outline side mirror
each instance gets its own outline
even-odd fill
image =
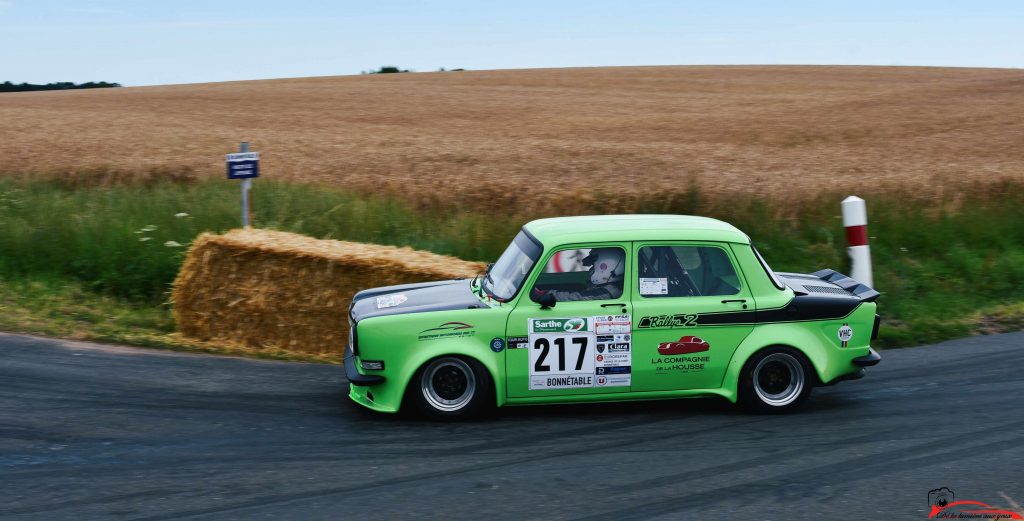
[[[540,296],[535,302],[540,303],[541,309],[549,309],[554,307],[557,301],[555,297],[554,293],[549,291]]]

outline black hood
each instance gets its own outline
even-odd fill
[[[471,289],[471,281],[467,279],[391,286],[361,291],[354,296],[350,314],[353,321],[357,322],[363,319],[380,316],[448,310],[481,308],[485,307]]]

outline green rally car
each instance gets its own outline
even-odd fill
[[[862,377],[866,367],[879,363],[881,357],[869,346],[879,327],[874,290],[830,269],[808,274],[774,273],[743,233],[725,222],[701,217],[666,215],[626,215],[541,219],[526,224],[498,260],[477,278],[376,288],[356,293],[350,308],[350,337],[344,360],[352,400],[376,411],[396,412],[408,405],[434,418],[457,419],[505,405],[637,400],[716,395],[761,412],[786,412],[801,406],[814,387]]]

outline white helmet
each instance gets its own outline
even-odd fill
[[[591,282],[595,285],[602,285],[613,281],[617,281],[622,279],[624,275],[625,264],[624,254],[620,248],[602,248],[600,249],[593,249],[587,257],[583,261],[585,265],[591,265]]]

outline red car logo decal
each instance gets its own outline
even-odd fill
[[[678,341],[659,343],[658,350],[659,354],[664,355],[675,355],[688,354],[709,351],[710,347],[709,343],[699,337],[691,336],[683,336]]]

